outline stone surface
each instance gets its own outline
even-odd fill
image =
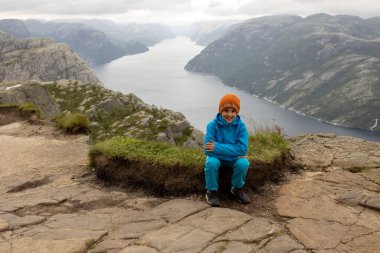
[[[47,81],[56,81],[62,79],[77,80],[85,83],[100,84],[99,80],[94,73],[81,58],[79,58],[65,43],[57,43],[52,40],[48,39],[30,38],[32,39],[13,39],[0,42],[0,51],[3,56],[0,63],[0,71],[1,81],[15,81],[15,82],[28,80]]]
[[[308,248],[315,249],[329,249],[336,248],[340,243],[342,239],[348,228],[345,226],[334,222],[322,221],[317,221],[313,220],[296,218],[289,222],[287,226],[292,234],[304,245]]]
[[[151,231],[157,230],[158,229],[166,225],[166,221],[159,219],[153,220],[155,219],[150,219],[150,220],[135,222],[124,224],[120,226],[111,232],[109,237],[111,238],[118,239],[136,239]]]
[[[246,222],[252,219],[252,217],[245,213],[225,208],[209,208],[205,210],[184,219],[178,224],[185,226],[189,226],[201,229],[208,232],[218,235],[222,234],[230,230],[235,229],[242,225]]]
[[[138,189],[131,191],[112,186],[103,186],[86,167],[88,147],[83,137],[67,136],[59,140],[43,126],[39,128],[27,127],[23,122],[19,125],[5,128],[0,127],[0,153],[5,155],[0,156],[0,246],[0,252],[59,252],[70,253],[87,252],[91,253],[142,252],[244,252],[340,253],[349,252],[375,252],[379,247],[380,216],[377,207],[378,202],[380,169],[370,168],[354,173],[339,167],[330,167],[324,171],[306,171],[301,174],[293,175],[280,188],[274,206],[276,213],[265,218],[226,208],[211,208],[204,202],[203,195],[200,201],[196,196],[185,199],[164,199],[147,195]],[[38,152],[45,152],[46,157],[37,158],[43,154]],[[333,156],[340,156],[338,151]]]
[[[40,216],[35,216],[35,215],[20,217],[16,215],[8,213],[4,214],[0,214],[0,218],[4,220],[8,223],[13,227],[20,227],[32,225],[37,224],[42,222],[47,218]]]
[[[5,231],[9,229],[10,229],[10,224],[9,226],[8,222],[1,218],[0,219],[0,232]]]
[[[259,241],[267,237],[280,231],[281,229],[277,226],[272,223],[268,220],[263,218],[255,218],[236,230],[229,232],[222,236],[218,237],[215,241],[233,241],[254,242]]]
[[[161,251],[164,250],[170,252],[189,250],[192,252],[196,252],[195,249],[199,251],[204,247],[215,237],[215,235],[204,231],[187,226],[185,226],[174,224],[176,225],[169,225],[159,230],[152,232],[148,233],[138,240],[138,244],[143,244],[157,249]]]
[[[154,249],[149,247],[143,246],[132,246],[127,248],[126,248],[120,251],[119,253],[155,253],[158,251]]]
[[[209,207],[209,205],[203,202],[196,202],[188,200],[182,199],[175,199],[166,202],[152,209],[149,213],[154,216],[158,216],[165,220],[170,221],[168,222],[174,223],[194,213],[196,213]]]
[[[287,235],[283,235],[275,238],[265,245],[265,246],[262,250],[263,253],[282,253],[295,252],[295,250],[301,249],[304,247],[303,246],[288,236]]]

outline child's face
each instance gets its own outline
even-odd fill
[[[233,108],[227,108],[223,109],[223,110],[221,114],[224,119],[227,123],[231,123],[236,118],[237,114],[236,110]]]

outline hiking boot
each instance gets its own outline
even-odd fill
[[[212,191],[208,190],[206,194],[206,197],[207,203],[214,207],[219,207],[221,204],[219,200],[218,193],[217,191]]]
[[[250,203],[250,199],[248,195],[246,194],[242,188],[231,188],[231,194],[235,196],[240,202],[244,204],[248,204]]]

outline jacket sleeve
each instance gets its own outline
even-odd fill
[[[210,122],[207,126],[206,133],[204,140],[204,146],[205,154],[207,155],[211,155],[209,154],[214,152],[207,151],[205,150],[205,146],[208,142],[213,141],[215,142],[216,136],[216,131],[215,127],[214,122]]]
[[[237,138],[235,143],[233,144],[228,144],[220,143],[216,142],[215,145],[214,151],[215,153],[220,155],[234,157],[243,156],[247,154],[248,148],[248,132],[244,123],[243,123],[238,130]]]

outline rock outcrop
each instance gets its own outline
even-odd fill
[[[235,26],[222,38],[212,43],[186,65],[187,70],[210,74],[218,76],[228,85],[234,86],[301,113],[336,124],[380,132],[380,124],[376,124],[379,118],[380,105],[378,101],[380,86],[380,75],[377,71],[380,67],[380,32],[378,19],[363,19],[351,16],[332,16],[321,14],[303,18],[296,16],[271,16],[252,19]]]
[[[145,103],[134,94],[124,94],[106,89],[100,86],[85,85],[81,85],[75,82],[62,80],[56,83],[44,84],[64,112],[80,112],[86,114],[92,122],[93,128],[93,141],[99,141],[117,135],[122,135],[135,138],[141,138],[166,142],[178,145],[191,146],[201,146],[203,143],[203,133],[193,128],[183,114],[164,109],[160,109]]]
[[[32,102],[40,109],[43,116],[47,118],[53,118],[60,113],[60,109],[58,105],[52,98],[50,95],[42,86],[32,82],[28,83],[11,86],[4,86],[0,85],[0,104],[20,104],[28,102]]]
[[[84,83],[100,84],[100,82],[93,71],[85,64],[85,62],[66,45],[62,43],[57,43],[49,39],[13,39],[0,42],[0,82],[13,82],[29,80],[44,81],[54,81],[62,79],[66,79],[77,80]]]

